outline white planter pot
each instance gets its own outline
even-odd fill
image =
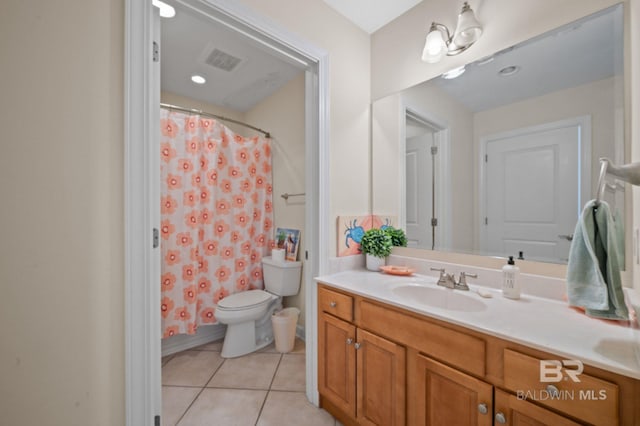
[[[384,258],[376,257],[370,254],[366,254],[366,267],[368,270],[375,271],[379,271],[381,266],[385,266],[386,258]]]

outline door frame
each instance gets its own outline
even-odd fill
[[[531,126],[522,127],[481,137],[480,144],[478,190],[479,215],[477,221],[479,232],[479,246],[476,250],[484,250],[487,243],[487,229],[484,223],[484,219],[487,214],[486,198],[487,192],[486,183],[487,175],[485,158],[488,143],[496,140],[563,128],[573,126],[580,126],[578,150],[580,177],[578,182],[579,192],[579,205],[584,205],[586,200],[590,199],[592,194],[591,185],[592,142],[591,121],[590,114]]]
[[[125,306],[125,417],[127,426],[152,425],[155,417],[161,414],[160,322],[159,249],[152,248],[153,228],[159,229],[159,179],[153,180],[156,174],[157,136],[159,125],[157,118],[157,75],[154,79],[153,52],[153,7],[150,1],[125,0],[124,135],[124,182],[125,204],[124,218],[125,246],[124,302]],[[329,58],[327,52],[274,24],[243,5],[225,0],[179,0],[186,5],[207,10],[207,14],[218,22],[262,44],[275,54],[307,65],[305,84],[305,158],[306,171],[305,249],[308,253],[304,270],[307,354],[306,369],[306,393],[309,400],[318,406],[316,333],[317,327],[317,314],[314,277],[327,272],[330,228],[329,211]]]
[[[398,225],[401,229],[406,229],[406,138],[407,116],[411,116],[415,120],[435,129],[433,137],[440,150],[440,161],[436,162],[435,176],[438,183],[435,190],[435,199],[442,201],[437,204],[436,211],[439,223],[436,229],[436,250],[448,250],[451,246],[451,222],[442,218],[451,218],[451,181],[450,158],[450,132],[448,124],[430,114],[403,103],[401,107],[401,120],[399,140],[399,160],[398,169],[400,174],[399,179],[400,186],[398,193],[399,210]]]

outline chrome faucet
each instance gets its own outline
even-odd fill
[[[456,282],[454,274],[447,274],[444,268],[429,268],[433,271],[437,271],[440,272],[440,276],[438,280],[437,285],[452,289],[468,291],[469,289],[466,279],[468,277],[477,278],[477,274],[462,272],[460,274],[460,278],[458,282]]]
[[[456,289],[468,291],[470,289],[469,288],[466,281],[466,277],[468,277],[477,278],[477,274],[467,273],[463,271],[463,272],[460,273],[460,277],[458,283],[456,283],[454,288]]]
[[[447,288],[454,289],[456,284],[455,281],[455,277],[451,274],[446,273],[445,269],[443,268],[429,268],[433,271],[437,271],[441,273],[440,274],[437,284],[438,286],[442,286]]]

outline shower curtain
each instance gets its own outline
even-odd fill
[[[263,288],[261,260],[273,244],[272,233],[273,222],[271,156],[270,140],[262,137],[246,138],[236,134],[218,121],[200,116],[161,109],[161,286],[162,290],[161,305],[163,338],[178,334],[194,334],[199,325],[216,324],[215,310],[218,302],[228,295],[246,290]]]

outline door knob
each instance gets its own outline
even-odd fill
[[[337,303],[335,301],[331,301],[329,305],[333,308],[337,306]]]
[[[354,347],[355,347],[356,350],[360,349],[361,345],[360,343],[355,343]]]
[[[562,234],[557,236],[560,238],[562,238],[567,240],[568,241],[572,241],[574,236],[574,234]]]
[[[353,343],[353,339],[352,338],[348,338],[346,341],[347,346],[348,345],[351,345]]]
[[[482,403],[478,405],[478,410],[480,414],[484,414],[483,415],[488,413],[488,408],[486,404],[484,403]]]
[[[498,412],[495,416],[495,421],[500,424],[504,424],[506,423],[506,419],[505,415],[501,412]]]

